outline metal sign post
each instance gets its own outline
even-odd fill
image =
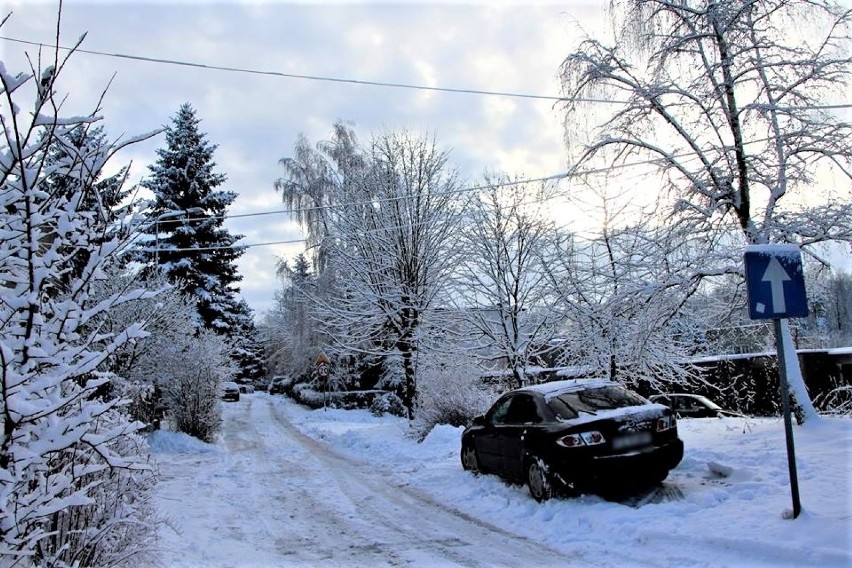
[[[773,319],[776,341],[779,377],[779,386],[785,425],[785,432],[793,509],[791,518],[796,519],[801,511],[790,406],[788,374],[781,319],[793,317],[806,317],[808,313],[807,300],[800,251],[798,245],[752,245],[747,247],[744,257],[747,290],[749,298],[749,311],[751,319]]]
[[[801,510],[796,464],[791,412],[789,400],[789,387],[787,377],[787,369],[782,331],[781,320],[776,318],[774,322],[779,375],[779,385],[784,419],[788,461],[789,477],[791,486],[792,506],[792,519],[798,518]]]

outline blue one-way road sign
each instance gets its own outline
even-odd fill
[[[752,245],[746,248],[744,256],[747,289],[749,298],[749,311],[751,319],[778,319],[796,317],[805,317],[809,314],[800,251],[797,245],[780,245]]]

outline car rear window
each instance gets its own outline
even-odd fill
[[[647,404],[646,400],[631,391],[615,386],[604,387],[568,392],[549,398],[548,403],[558,417],[564,419],[573,419],[578,417],[582,414],[594,415],[599,411]]]

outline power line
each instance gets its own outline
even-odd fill
[[[486,96],[492,96],[561,102],[574,102],[604,104],[627,104],[631,101],[583,97],[578,98],[549,95],[463,88],[441,87],[404,83],[301,74],[199,63],[174,59],[159,58],[121,53],[114,53],[74,48],[19,39],[6,36],[0,36],[2,40],[45,48],[58,49],[99,56],[204,69],[285,78],[379,87]],[[792,106],[760,104],[753,107],[764,109],[775,109],[784,111],[807,110],[839,110],[852,108],[852,103],[838,103],[836,104]]]
[[[604,172],[631,166],[655,163],[652,160],[622,164],[594,170],[587,170],[577,173],[568,172],[535,178],[525,178],[517,180],[508,180],[504,182],[464,188],[440,193],[444,195],[485,189],[507,187],[529,183],[552,181],[578,176]],[[183,223],[191,221],[200,221],[219,218],[226,219],[269,215],[274,214],[291,214],[304,211],[350,207],[354,205],[366,205],[375,203],[397,201],[408,196],[396,196],[377,200],[332,204],[316,207],[288,209],[244,214],[171,219],[163,220],[158,224],[175,223]],[[144,252],[200,252],[220,250],[242,249],[283,244],[307,243],[307,237],[299,239],[242,244],[236,243],[224,246],[145,249]],[[366,230],[364,233],[375,233],[425,224],[417,223]],[[526,204],[539,203],[553,199],[555,195],[541,199],[525,202]]]
[[[597,168],[578,171],[570,170],[566,172],[533,178],[524,178],[504,181],[499,183],[471,186],[440,192],[440,195],[448,195],[479,191],[486,189],[507,187],[521,185],[529,183],[545,183],[551,181],[556,181],[605,173],[641,165],[652,165],[661,162],[658,158],[631,162]],[[303,207],[248,213],[215,215],[199,217],[184,217],[159,221],[159,226],[195,221],[200,221],[214,219],[233,219],[286,214],[290,215],[312,211],[329,210],[348,207],[391,202],[407,199],[407,195],[396,196],[377,199]],[[696,152],[691,151],[679,153],[674,153],[672,157],[678,158],[697,159],[688,157]]]
[[[94,55],[147,62],[222,71],[286,78],[339,83],[366,86],[380,87],[463,94],[557,101],[569,100],[559,96],[462,88],[438,87],[414,84],[312,75],[297,74],[291,73],[207,64],[193,62],[120,53],[113,53],[47,44],[3,36],[0,37],[3,40],[45,48],[58,49]],[[623,104],[627,101],[619,101],[599,99],[571,99],[580,102],[592,102],[610,104]]]

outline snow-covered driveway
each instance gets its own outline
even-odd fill
[[[192,458],[168,452],[158,454],[162,475],[157,497],[165,509],[174,504],[170,512],[172,527],[161,532],[167,566],[409,566],[588,566],[545,547],[459,513],[403,485],[404,480],[340,455],[298,431],[269,396],[244,396],[239,403],[224,405],[223,444],[207,447],[203,453],[192,453]]]

